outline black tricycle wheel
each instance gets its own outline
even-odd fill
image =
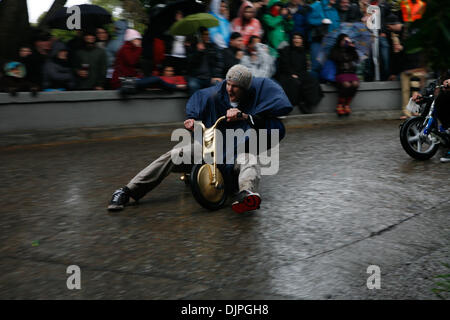
[[[206,186],[208,185],[200,180],[205,179],[211,175],[213,168],[213,166],[209,164],[197,164],[193,166],[190,176],[190,184],[192,193],[194,197],[199,204],[205,208],[209,210],[217,210],[221,208],[225,203],[227,199],[227,189],[222,174],[219,169],[217,171],[219,183],[220,183],[219,188],[216,188],[212,186]]]

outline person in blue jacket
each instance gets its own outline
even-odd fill
[[[218,128],[222,132],[226,129],[241,129],[245,132],[252,127],[259,133],[259,129],[268,129],[268,140],[271,140],[270,130],[279,129],[279,140],[285,136],[285,129],[278,117],[288,114],[293,108],[282,88],[273,80],[266,78],[254,78],[248,68],[239,64],[230,68],[226,75],[226,79],[215,86],[199,90],[193,94],[186,105],[186,119],[184,123],[185,128],[192,131],[196,120],[201,120],[206,127],[211,127],[221,116],[227,116],[227,121],[220,124]],[[236,201],[232,204],[232,208],[235,212],[240,213],[258,209],[261,202],[261,198],[257,191],[261,173],[261,169],[256,158],[257,155],[251,153],[252,149],[248,144],[248,137],[233,140],[235,164],[228,164],[222,167],[225,171],[224,176],[231,176],[232,170],[239,172],[238,182],[239,190]],[[168,174],[176,169],[176,165],[173,159],[180,155],[193,159],[192,146],[190,148],[176,147],[161,156],[135,176],[126,186],[115,191],[108,207],[109,211],[122,210],[129,201],[130,197],[137,201],[157,186]],[[270,141],[269,148],[275,146],[279,141]],[[243,152],[237,146],[242,143],[244,144]],[[224,145],[228,145],[225,140]],[[261,152],[266,150],[257,150]]]
[[[317,59],[320,49],[323,37],[329,32],[331,32],[339,28],[340,22],[339,13],[334,7],[336,0],[320,0],[311,4],[311,11],[308,17],[308,23],[310,26],[310,34],[311,66],[312,72],[318,76],[321,66]]]
[[[219,25],[215,27],[209,28],[209,32],[211,41],[216,44],[219,48],[223,49],[228,47],[230,39],[231,31],[231,26],[230,22],[227,18],[227,14],[228,8],[227,2],[224,0],[212,0],[210,6],[210,12],[208,12],[218,19]]]

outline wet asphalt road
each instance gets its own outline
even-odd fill
[[[168,137],[139,138],[0,150],[0,160],[2,205],[0,211],[0,299],[435,299],[435,276],[450,272],[443,264],[450,262],[450,164],[440,164],[438,155],[426,162],[414,161],[402,150],[398,137],[398,121],[378,122],[290,129],[280,148],[280,170],[277,175],[263,177],[260,190],[263,199],[261,209],[251,214],[237,215],[228,207],[209,213],[196,203],[187,187],[173,174],[137,205],[132,205],[119,213],[107,213],[106,207],[113,191],[126,183],[142,168],[172,145]],[[81,290],[68,290],[66,269],[70,264],[81,267]],[[381,271],[381,288],[370,290],[366,287],[368,265],[378,265]]]

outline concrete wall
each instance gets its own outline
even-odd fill
[[[127,100],[120,99],[115,91],[73,91],[71,92],[44,92],[33,98],[29,93],[19,93],[17,97],[12,97],[4,93],[0,93],[0,133],[26,132],[44,130],[109,127],[116,126],[154,124],[184,121],[184,111],[187,95],[183,93],[168,94],[157,92],[150,92],[145,94],[133,96]],[[396,82],[371,82],[362,84],[352,104],[354,111],[400,110],[401,97],[400,84]],[[333,113],[337,99],[336,90],[333,86],[322,85],[325,96],[315,110],[316,113]],[[298,115],[299,111],[296,107],[291,115]]]
[[[73,91],[71,92],[44,92],[33,98],[29,93],[20,93],[15,98],[0,92],[0,147],[5,147],[29,144],[53,143],[123,137],[147,136],[168,134],[174,129],[180,127],[185,115],[185,106],[188,96],[184,93],[169,94],[155,91],[132,96],[128,99],[120,99],[116,91]],[[335,112],[337,95],[335,87],[322,85],[325,96],[312,114],[302,115],[297,108],[283,120],[288,129],[308,125],[357,122],[366,120],[391,119],[398,119],[401,112],[401,91],[399,82],[373,82],[362,83],[352,104],[353,114],[349,117],[336,117]]]

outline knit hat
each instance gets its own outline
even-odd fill
[[[141,34],[137,31],[133,29],[127,29],[125,33],[124,40],[125,41],[131,41],[137,39],[142,39],[142,38]]]
[[[14,61],[6,64],[5,63],[4,70],[6,75],[11,77],[18,78],[24,78],[26,74],[26,70],[24,65],[23,64],[19,62]],[[20,71],[17,73],[13,72],[14,69],[18,69]]]
[[[229,81],[233,81],[237,85],[245,89],[249,89],[251,85],[252,79],[252,74],[250,70],[246,67],[244,65],[238,64],[230,68],[226,75],[226,80]]]

